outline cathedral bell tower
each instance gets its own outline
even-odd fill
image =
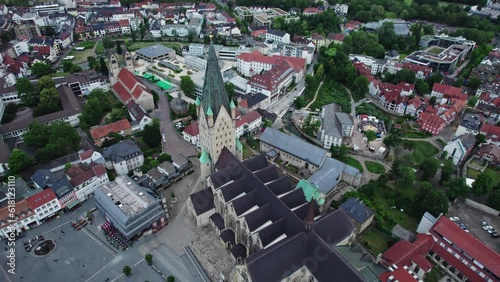
[[[229,101],[215,51],[211,42],[208,53],[207,63],[202,94],[196,101],[196,106],[198,117],[201,154],[200,159],[201,173],[205,178],[215,172],[215,165],[224,146],[240,160],[242,159],[242,145],[235,137],[236,107],[233,101]]]

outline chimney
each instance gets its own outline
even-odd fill
[[[304,219],[304,229],[306,233],[309,233],[311,230],[314,223],[314,206],[315,200],[313,199],[310,200],[308,210],[306,217]]]

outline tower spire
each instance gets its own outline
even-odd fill
[[[225,107],[228,113],[230,113],[230,105],[228,97],[225,90],[225,87],[220,68],[218,63],[218,59],[212,41],[209,48],[207,61],[207,65],[205,73],[205,77],[203,87],[203,93],[201,98],[201,102],[202,106],[205,111],[210,108],[212,111],[214,116],[214,120],[216,119],[220,109],[222,105]]]

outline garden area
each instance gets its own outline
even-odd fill
[[[346,158],[342,158],[341,161],[359,170],[361,174],[364,170],[360,162],[357,160],[351,157],[344,157]]]
[[[431,134],[427,132],[423,131],[411,131],[404,134],[405,139],[406,138],[427,138],[431,136]]]
[[[375,255],[379,255],[377,254],[382,253],[385,251],[389,248],[388,239],[386,235],[372,227],[369,227],[364,231],[360,237],[360,240],[366,248],[367,248]]]
[[[85,62],[87,62],[87,58],[90,56],[94,56],[93,49],[95,45],[95,41],[84,41],[86,42],[81,42],[74,46],[74,48],[80,47],[84,47],[85,49],[81,51],[76,51],[78,50],[72,49],[68,54],[68,56],[75,56],[74,60],[73,58],[73,63],[75,64],[79,64]]]
[[[357,115],[365,115],[374,116],[378,119],[384,122],[386,129],[390,128],[389,124],[390,120],[386,113],[381,110],[376,106],[371,103],[363,103],[355,108],[356,114]]]
[[[319,90],[318,94],[314,103],[310,106],[311,110],[315,111],[316,110],[320,110],[323,106],[328,104],[335,103],[341,107],[342,111],[346,113],[350,113],[351,107],[351,100],[349,95],[345,89],[338,83],[334,81],[330,80],[326,80]]]
[[[412,141],[413,152],[412,154],[415,161],[418,164],[422,163],[425,159],[435,156],[439,152],[437,148],[436,148],[430,143],[426,141]]]
[[[368,171],[372,173],[378,174],[382,174],[385,173],[385,169],[384,166],[379,163],[370,161],[365,161],[365,165]]]
[[[499,185],[500,183],[500,170],[489,167],[485,169],[484,173],[489,174],[493,179],[493,186]],[[467,178],[477,179],[481,173],[481,171],[474,169],[470,167],[467,167]]]

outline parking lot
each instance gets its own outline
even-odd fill
[[[490,234],[486,231],[482,229],[481,222],[486,222],[498,231],[500,231],[500,218],[483,212],[474,208],[470,207],[466,205],[462,202],[457,202],[453,204],[448,213],[448,217],[458,217],[459,221],[458,224],[463,223],[470,232],[473,235],[479,240],[492,249],[500,253],[500,238],[492,238]]]

